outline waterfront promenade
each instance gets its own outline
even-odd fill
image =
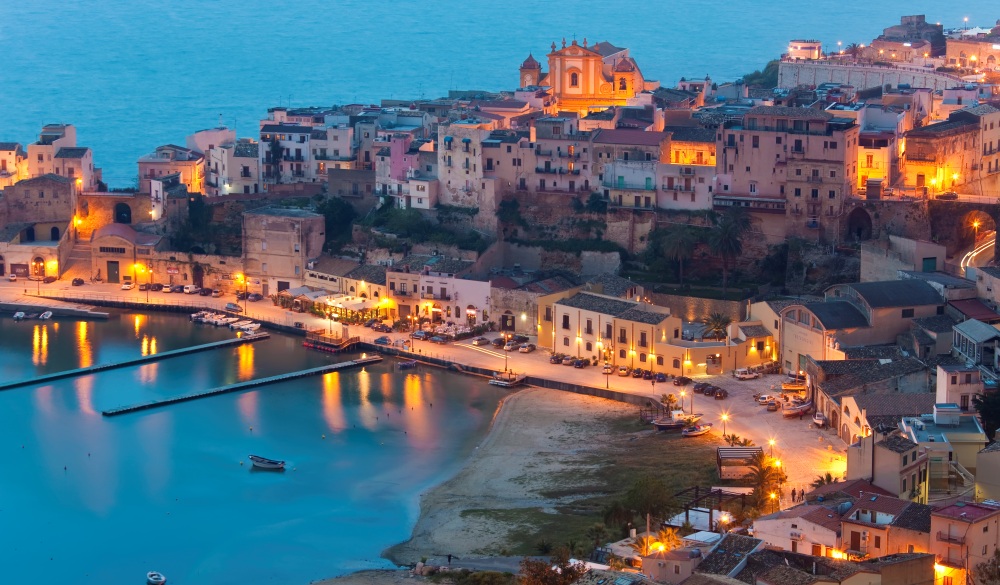
[[[713,432],[721,444],[722,431],[751,439],[758,445],[768,448],[770,439],[775,441],[774,454],[781,459],[788,475],[788,489],[806,487],[817,476],[829,471],[835,476],[841,476],[846,468],[845,445],[833,431],[815,429],[808,419],[786,419],[757,405],[751,397],[756,392],[768,392],[773,385],[780,384],[782,376],[766,376],[759,380],[739,381],[727,375],[696,377],[727,389],[731,395],[725,400],[716,400],[693,394],[690,386],[684,388],[614,375],[604,376],[600,367],[576,368],[548,363],[549,352],[541,349],[531,353],[507,352],[488,346],[474,346],[466,340],[442,345],[423,341],[415,341],[407,357],[428,358],[495,371],[509,370],[552,381],[614,391],[658,401],[662,394],[685,392],[684,410],[704,413],[704,421],[715,424]],[[36,291],[29,288],[26,296],[24,283],[0,283],[0,301],[26,303],[44,307],[53,296],[85,303],[89,300],[109,302],[129,302],[139,310],[146,304],[147,291],[121,291],[117,285],[95,283],[73,288],[65,279],[54,283],[39,286],[42,296],[35,296]],[[249,318],[289,328],[299,321],[308,329],[328,328],[331,324],[325,319],[284,309],[266,299],[258,302],[240,302]],[[149,307],[173,308],[182,313],[194,312],[189,307],[223,310],[226,303],[235,300],[232,295],[219,298],[149,292]],[[350,326],[349,334],[369,343],[382,334],[357,326]],[[405,333],[386,334],[393,340],[408,338]],[[721,418],[724,412],[730,419],[723,425]],[[211,325],[191,325],[205,328]]]

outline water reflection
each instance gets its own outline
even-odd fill
[[[245,381],[254,377],[254,344],[245,343],[239,346],[237,350],[238,356],[238,361],[237,376],[239,381]]]
[[[94,376],[82,376],[74,379],[74,386],[78,404],[81,412],[89,416],[97,415],[93,405],[93,396]]]
[[[152,362],[150,363],[144,364],[139,367],[139,380],[142,385],[151,386],[156,383],[158,376],[159,362]]]
[[[157,353],[157,340],[155,336],[143,335],[141,341],[141,354],[144,356],[153,355]]]
[[[377,425],[377,420],[378,412],[371,401],[371,390],[372,379],[370,374],[365,367],[358,375],[358,384],[359,402],[358,415],[360,424],[370,430],[374,430]]]
[[[432,442],[427,439],[432,439],[431,416],[429,409],[425,408],[426,400],[424,394],[424,380],[418,374],[408,374],[404,380],[404,390],[403,395],[405,430],[412,447],[431,446]]]
[[[79,357],[79,362],[78,367],[83,368],[93,365],[93,354],[91,341],[88,337],[88,323],[85,321],[79,321],[77,324],[77,345]]]
[[[147,316],[138,314],[134,316],[134,335],[138,340],[140,331],[145,320]]]
[[[249,427],[259,426],[258,421],[258,408],[259,392],[255,391],[240,393],[237,398],[237,405],[238,411],[244,424]]]
[[[48,360],[48,330],[46,325],[34,325],[33,330],[33,336],[32,345],[33,351],[32,360],[34,365],[46,365]]]
[[[342,401],[341,392],[341,378],[339,372],[331,372],[322,376],[323,389],[322,402],[323,417],[330,431],[334,433],[338,433],[346,428],[347,424]]]

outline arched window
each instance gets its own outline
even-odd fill
[[[646,354],[644,353],[640,353],[639,356],[640,362],[644,363],[645,361],[646,363]]]
[[[681,363],[679,358],[674,358],[672,361],[672,367],[676,369],[676,368],[680,368]]]
[[[353,286],[352,285],[349,289],[349,291],[353,293],[354,291],[355,293],[355,287]]]
[[[570,74],[570,86],[573,87],[578,87],[579,85],[579,74],[575,72],[574,72]]]
[[[619,89],[622,90],[628,90],[626,78],[622,77],[624,78],[620,78],[619,85]]]
[[[114,223],[128,224],[132,224],[132,214],[130,206],[124,203],[117,203],[114,208]]]
[[[585,345],[586,351],[592,351],[592,343],[588,341]]]
[[[664,360],[662,356],[657,356],[656,361],[657,365],[659,366],[663,366],[664,364]]]
[[[626,356],[626,350],[622,349],[621,349],[619,353],[619,357],[621,358],[625,358]]]
[[[379,292],[377,291],[376,290],[373,294],[373,298],[379,298]]]
[[[60,231],[58,227],[52,227],[50,231],[50,239],[53,241],[58,241],[60,237]]]
[[[570,342],[569,337],[564,337],[563,341],[563,345],[568,347],[570,344]]]

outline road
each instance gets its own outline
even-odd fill
[[[993,262],[996,233],[992,230],[984,233],[973,246],[968,249],[961,259],[960,266],[963,276],[967,267],[980,267],[988,265]]]

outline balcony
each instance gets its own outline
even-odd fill
[[[571,153],[560,151],[557,152],[558,157],[562,158],[579,159],[581,154],[577,153]]]
[[[301,155],[284,155],[283,160],[287,161],[300,162],[304,162],[305,158]]]
[[[937,559],[937,564],[939,564],[949,568],[954,569],[964,570],[965,566],[964,562],[960,559],[954,559],[947,557]]]
[[[251,173],[248,171],[241,171],[240,176],[240,177],[245,178],[251,178]]]
[[[558,170],[559,169],[553,168],[549,168],[547,169],[543,167],[536,167],[536,169],[535,169],[537,173],[552,174],[557,174]]]
[[[694,192],[694,185],[687,186],[679,184],[674,184],[673,186],[667,185],[662,186],[663,191],[688,192]]]
[[[428,300],[440,300],[451,301],[451,295],[446,294],[444,295],[432,293],[428,293],[424,292],[426,293],[421,293],[421,299]]]
[[[651,191],[657,191],[657,186],[651,183],[647,184],[626,183],[624,182],[615,183],[604,181],[602,184],[605,188],[617,190],[628,190]]]
[[[679,173],[683,176],[693,176],[695,173],[694,169],[690,168],[682,168]]]
[[[910,161],[931,162],[931,163],[936,162],[936,155],[932,153],[911,152],[907,152],[905,155],[906,160]]]
[[[964,545],[966,541],[966,537],[946,532],[938,531],[936,537],[937,541],[952,544],[960,545]]]
[[[304,177],[306,172],[298,170],[296,171],[292,171],[291,175],[294,177]]]
[[[818,176],[810,176],[806,178],[806,181],[810,183],[822,183],[822,177]]]
[[[622,336],[620,336],[617,341],[621,344],[627,344],[627,338]]]
[[[552,150],[543,150],[540,148],[536,148],[535,151],[536,156],[552,156]]]

